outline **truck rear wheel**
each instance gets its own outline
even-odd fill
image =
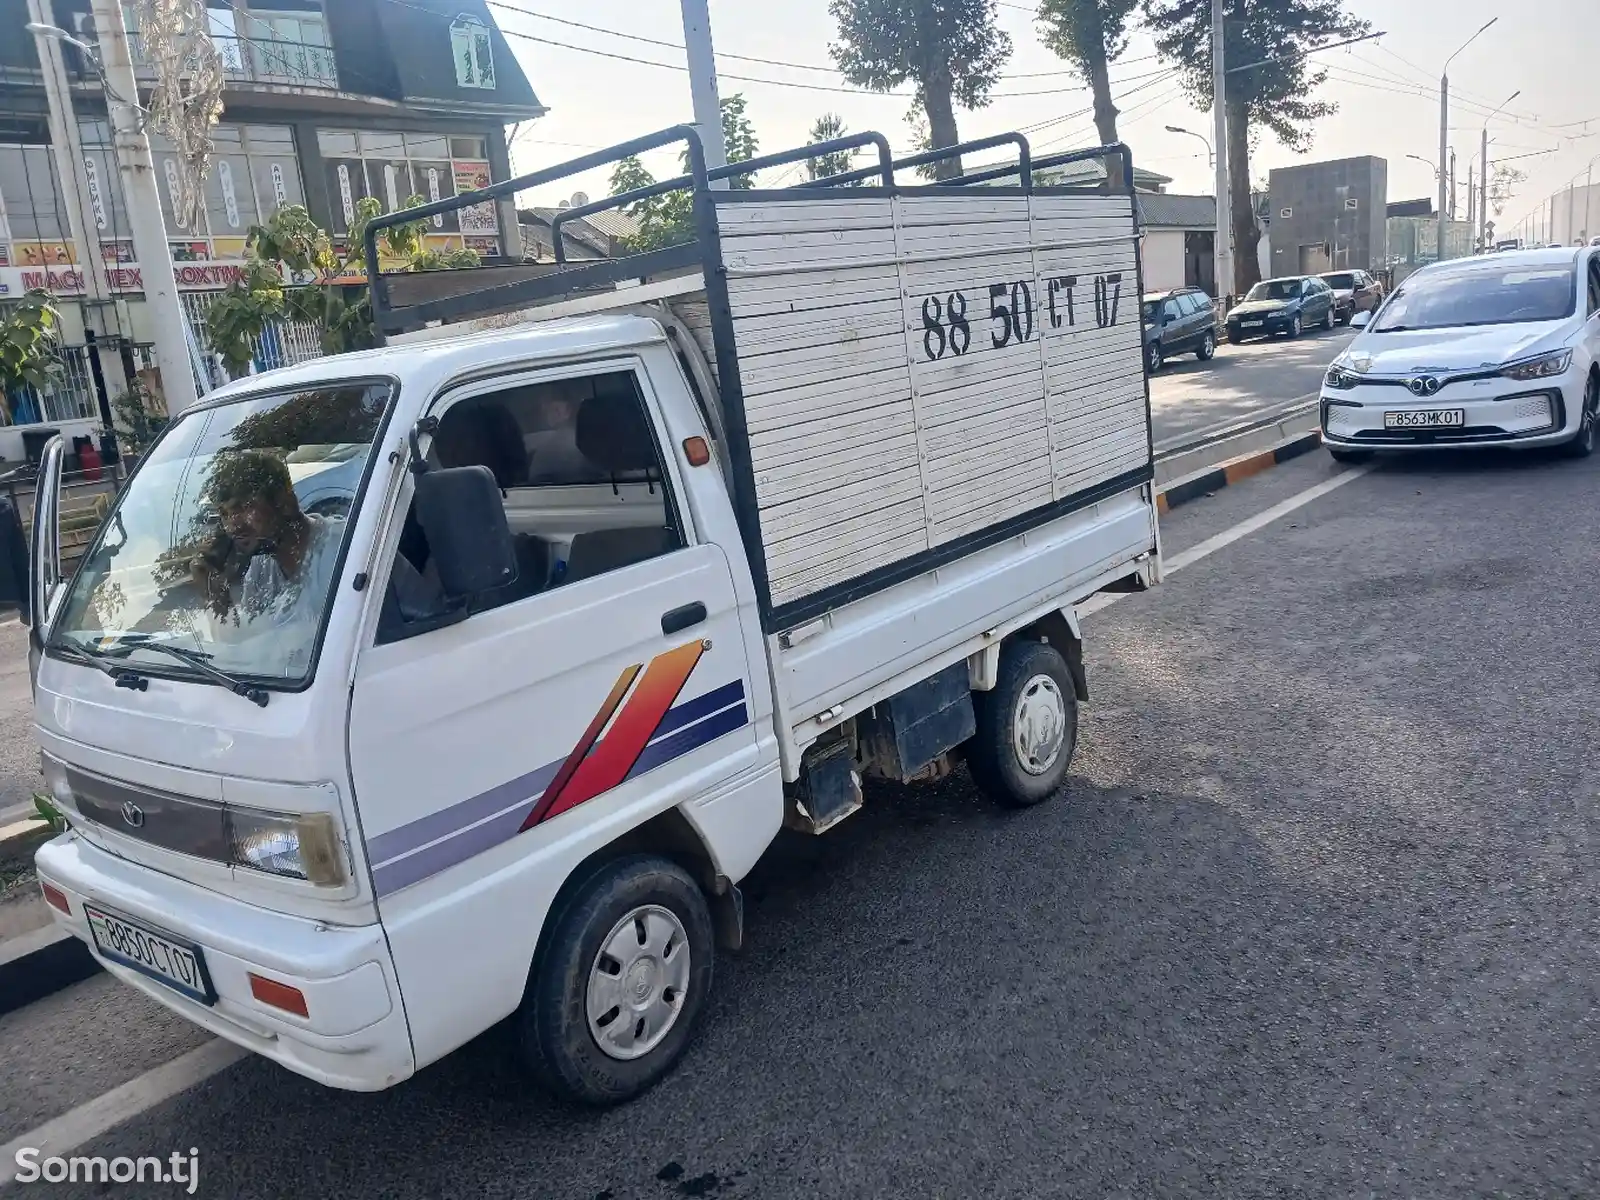
[[[1017,639],[1001,649],[996,688],[973,694],[977,730],[966,746],[969,769],[979,788],[993,799],[1010,807],[1027,807],[1046,800],[1061,790],[1075,749],[1077,726],[1077,699],[1069,669],[1060,652],[1046,643]]]
[[[670,1070],[686,1046],[712,981],[714,946],[712,920],[704,895],[689,874],[669,860],[652,856],[632,856],[604,864],[563,898],[552,911],[548,940],[537,962],[517,1018],[522,1054],[540,1084],[558,1097],[596,1106],[618,1104],[647,1090]]]

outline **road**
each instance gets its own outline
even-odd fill
[[[562,1112],[525,1088],[499,1030],[387,1094],[327,1092],[257,1058],[234,1064],[79,1147],[76,1154],[161,1155],[198,1148],[202,1195],[388,1197],[727,1198],[904,1197],[1585,1197],[1600,1194],[1600,934],[1593,903],[1600,890],[1600,773],[1590,761],[1592,693],[1600,676],[1600,550],[1590,532],[1600,461],[1447,458],[1342,472],[1318,453],[1231,488],[1164,519],[1165,584],[1084,616],[1091,695],[1069,795],[1034,811],[1003,814],[975,797],[963,773],[925,789],[874,788],[865,809],[823,839],[790,841],[747,882],[750,946],[721,965],[703,1033],[675,1076],[631,1106],[601,1114]],[[102,977],[0,1021],[0,1143],[207,1040],[151,1003]],[[51,1196],[89,1196],[92,1188],[57,1184]]]
[[[1341,327],[1333,332],[1309,332],[1294,340],[1250,341],[1237,346],[1223,343],[1210,363],[1201,363],[1191,354],[1170,359],[1150,381],[1153,432],[1158,451],[1205,433],[1291,406],[1293,401],[1313,399],[1328,364],[1354,337],[1354,332]]]

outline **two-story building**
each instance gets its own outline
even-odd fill
[[[179,287],[201,340],[208,300],[239,273],[248,230],[284,205],[302,204],[336,239],[349,231],[358,199],[375,196],[389,212],[416,194],[432,201],[509,177],[507,126],[542,116],[543,108],[483,0],[207,0],[210,31],[225,67],[226,85],[203,211],[186,225],[178,223],[172,200],[179,176],[172,149],[159,134],[150,134]],[[150,332],[109,130],[103,81],[79,50],[64,46],[93,219],[88,248],[71,244],[65,189],[49,141],[46,101],[27,0],[0,0],[0,299],[44,286],[62,300],[66,369],[61,385],[42,397],[23,387],[7,397],[0,423],[11,426],[92,420],[95,405],[80,351],[83,325],[76,301],[84,289],[78,267],[89,253],[100,253],[119,297],[112,320],[135,344],[148,344]],[[468,246],[490,261],[523,255],[516,210],[509,202],[434,218],[428,239],[436,247]],[[47,20],[88,45],[97,41],[89,0],[52,0]],[[142,48],[136,4],[126,3],[124,15],[140,82],[154,79]],[[273,356],[301,357],[318,351],[313,336],[291,334]],[[0,429],[0,457],[17,459],[15,429]]]

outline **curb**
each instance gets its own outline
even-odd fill
[[[0,945],[0,1016],[89,978],[102,968],[82,941],[63,928],[53,925]],[[1162,513],[1322,447],[1320,429],[1292,436],[1265,449],[1242,455],[1171,482],[1157,492],[1157,510]]]
[[[1170,483],[1157,493],[1157,510],[1161,513],[1204,496],[1229,485],[1241,482],[1274,466],[1319,449],[1322,445],[1320,429],[1295,435],[1265,449],[1240,456],[1213,467],[1198,471]]]
[[[62,927],[53,923],[44,928],[0,944],[0,1017],[89,978],[98,973],[101,967],[84,942]]]

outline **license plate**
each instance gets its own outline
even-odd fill
[[[1264,325],[1264,320],[1241,321],[1242,328],[1258,328]]]
[[[176,941],[135,921],[86,905],[85,912],[95,946],[103,957],[139,971],[188,997],[210,1006],[216,999],[200,948],[192,944]]]
[[[1385,428],[1395,429],[1416,428],[1461,427],[1465,425],[1465,409],[1449,409],[1447,410],[1423,410],[1389,411],[1384,413],[1383,423]]]

